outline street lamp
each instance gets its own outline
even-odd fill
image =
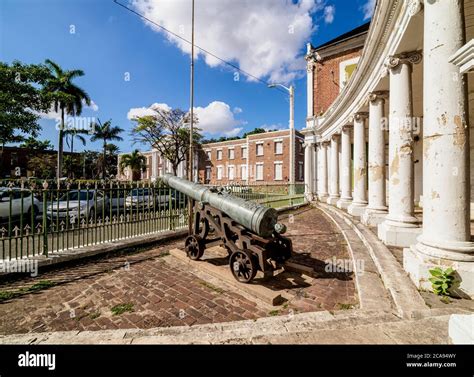
[[[276,83],[267,85],[269,88],[273,88],[280,87],[284,89],[289,93],[290,99],[289,121],[290,135],[290,165],[289,178],[290,188],[292,192],[294,190],[295,180],[295,141],[294,118],[294,86],[290,84],[289,88],[284,85]]]

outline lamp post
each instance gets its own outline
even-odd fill
[[[295,187],[295,141],[294,118],[294,87],[295,86],[291,85],[287,87],[281,84],[269,84],[267,87],[272,88],[280,87],[284,89],[289,93],[290,99],[289,121],[290,137],[290,163],[289,178],[290,190],[293,194]]]
[[[192,0],[192,11],[191,34],[191,56],[190,75],[191,73],[190,82],[190,121],[189,146],[188,169],[188,180],[192,182],[194,181],[193,177],[194,169],[193,164],[194,156],[193,145],[194,141],[193,134],[193,125],[194,121],[193,117],[194,97],[194,21],[194,0]],[[190,235],[193,233],[193,215],[192,200],[188,200],[188,231]]]

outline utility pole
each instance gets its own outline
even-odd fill
[[[269,88],[273,88],[280,87],[286,90],[289,94],[290,109],[289,110],[289,122],[290,140],[289,155],[290,153],[289,172],[289,193],[294,195],[295,191],[295,165],[296,161],[295,152],[295,140],[294,117],[294,88],[293,84],[288,87],[277,83],[267,85]]]
[[[191,74],[190,81],[190,114],[189,147],[188,170],[188,179],[190,182],[194,182],[193,176],[194,166],[193,168],[194,156],[194,150],[193,145],[194,141],[193,134],[194,119],[193,118],[194,96],[194,0],[190,0],[192,1],[191,40],[191,61],[190,70]],[[189,199],[188,202],[188,231],[189,235],[193,235],[193,201]]]

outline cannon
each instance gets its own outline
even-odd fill
[[[229,264],[231,272],[236,280],[243,283],[250,283],[258,271],[262,271],[265,278],[273,276],[274,271],[282,267],[285,262],[292,256],[292,241],[283,235],[287,228],[282,224],[277,222],[278,216],[277,211],[252,201],[246,200],[221,189],[213,187],[207,187],[170,174],[166,174],[161,177],[164,183],[188,196],[192,201],[194,215],[192,233],[185,239],[185,250],[188,257],[193,260],[198,260],[203,256],[205,249],[215,246],[223,246],[229,254]]]

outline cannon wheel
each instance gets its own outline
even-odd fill
[[[235,279],[240,282],[244,283],[248,283],[252,281],[256,274],[258,268],[258,264],[255,257],[252,253],[247,250],[237,250],[232,253],[229,259],[229,263],[231,271]]]
[[[204,252],[204,245],[200,236],[192,235],[186,238],[185,243],[185,250],[187,254],[188,257],[192,260],[198,260],[203,256]]]

